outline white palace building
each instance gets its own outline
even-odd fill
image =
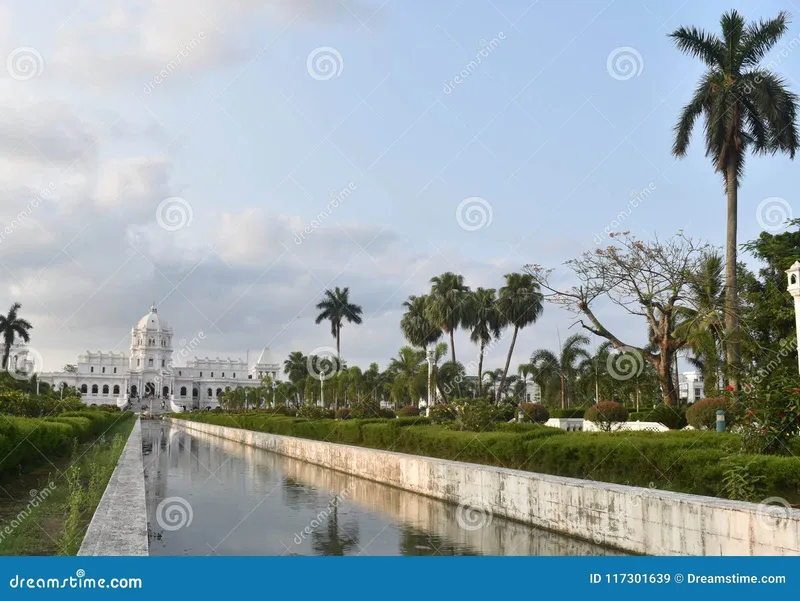
[[[180,360],[185,360],[185,367],[173,363],[173,330],[159,314],[154,304],[131,331],[130,355],[120,352],[86,352],[78,357],[75,371],[41,372],[38,378],[54,387],[72,386],[78,390],[86,404],[115,404],[123,408],[141,402],[155,400],[169,404],[172,410],[210,409],[219,406],[218,399],[221,393],[231,389],[256,387],[262,384],[262,379],[268,375],[275,383],[279,375],[279,365],[273,361],[268,347],[264,348],[254,366],[250,368],[247,362],[239,359],[188,358],[204,337],[202,333],[190,342],[180,339],[178,352]]]

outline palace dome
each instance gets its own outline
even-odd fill
[[[169,326],[166,321],[158,316],[156,305],[152,304],[149,313],[141,318],[137,324],[136,329],[139,330],[145,329],[154,331],[159,330],[170,330]]]

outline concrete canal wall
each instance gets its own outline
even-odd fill
[[[482,514],[500,516],[633,553],[655,555],[800,555],[800,511],[707,497],[561,477],[296,438],[169,418],[178,427],[209,434],[297,459],[319,466],[458,505],[473,507],[478,518]]]
[[[78,554],[80,556],[145,556],[149,554],[147,516],[143,467],[141,420],[137,419],[115,469],[92,519]]]

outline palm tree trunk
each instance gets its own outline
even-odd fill
[[[740,345],[736,338],[738,325],[737,278],[736,268],[737,254],[738,195],[738,182],[735,162],[731,160],[728,165],[726,174],[727,192],[727,211],[725,304],[726,346],[726,357],[729,385],[733,387],[734,391],[738,391],[738,370],[740,359]]]
[[[515,326],[504,369],[500,384],[497,390],[496,397],[496,403],[499,404],[501,399],[503,389],[507,375],[515,344],[519,328],[518,326]]]
[[[337,324],[336,331],[336,339],[337,361],[338,365],[336,367],[336,371],[340,371],[341,367],[340,340],[340,332],[341,324]]]
[[[456,357],[454,343],[454,334],[453,330],[450,330],[449,333],[451,352],[451,359],[454,364],[456,363]]]
[[[565,402],[565,385],[564,376],[560,374],[561,392],[561,409],[566,409]]]
[[[482,396],[482,366],[484,357],[484,353],[485,343],[481,340],[479,358],[478,371],[477,396]]]
[[[7,341],[6,340],[4,351],[2,365],[2,369],[7,370],[8,366],[8,361],[10,353],[10,348],[11,344]]]

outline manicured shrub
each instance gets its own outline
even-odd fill
[[[379,401],[364,399],[359,402],[356,402],[351,405],[351,418],[356,419],[363,419],[381,417],[381,409]]]
[[[341,408],[335,411],[335,419],[340,420],[346,420],[350,418],[350,409],[348,408]]]
[[[479,398],[467,398],[457,399],[452,403],[456,410],[456,415],[454,423],[454,427],[460,430],[479,432],[491,430],[495,421],[496,407],[489,399],[477,397]]]
[[[627,421],[628,415],[628,411],[622,404],[612,401],[601,401],[591,406],[585,413],[585,419],[595,423],[602,431],[610,431],[615,428],[616,424]]]
[[[397,415],[401,417],[411,417],[420,415],[420,411],[419,408],[412,405],[408,405],[401,408],[397,411]]]
[[[508,422],[514,419],[516,419],[517,405],[512,402],[504,401],[494,407],[494,421],[499,422]],[[493,401],[489,400],[490,404]]]
[[[379,413],[380,417],[387,419],[393,419],[397,417],[395,413],[392,409],[384,408],[380,408]]]
[[[451,406],[446,404],[436,404],[431,407],[428,416],[433,424],[439,424],[451,422],[455,419],[456,415],[455,409]]]
[[[524,415],[523,420],[527,422],[542,423],[546,422],[550,416],[547,408],[540,404],[536,403],[523,403],[520,407]]]
[[[334,412],[325,408],[314,405],[305,405],[300,407],[297,413],[298,417],[302,417],[308,419],[333,419],[334,415]]]
[[[730,423],[732,419],[737,413],[737,408],[733,402],[723,397],[717,398],[708,398],[697,401],[690,406],[686,411],[686,418],[689,424],[695,428],[700,429],[712,429],[716,427],[716,411],[721,410],[726,411],[726,419]]]

